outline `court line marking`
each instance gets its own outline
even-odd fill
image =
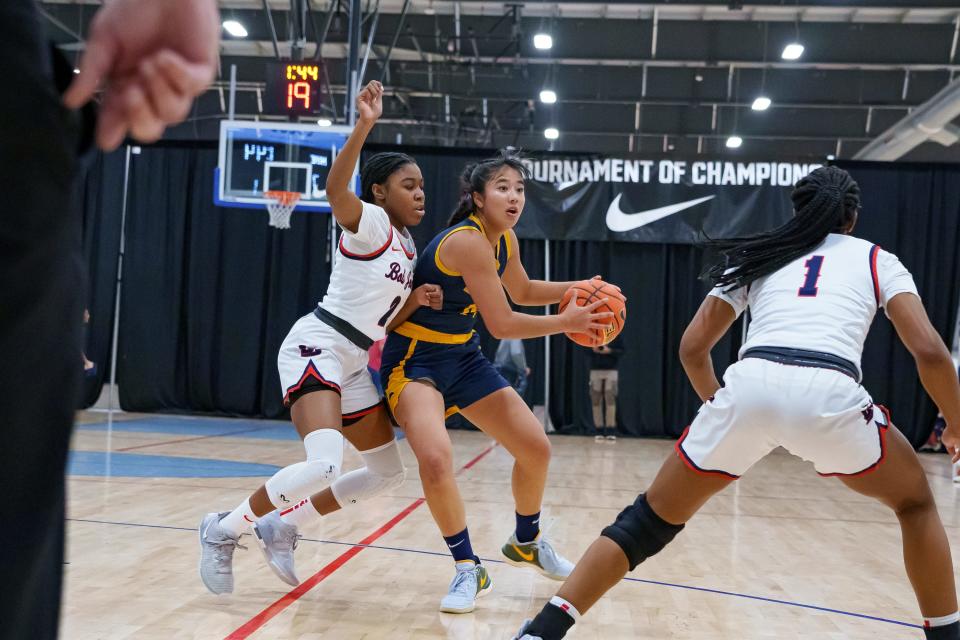
[[[255,432],[275,428],[273,427],[257,427],[255,428],[248,428],[241,430],[231,431],[220,433],[189,437],[159,442],[145,444],[115,449],[116,452],[126,452],[138,449],[188,442],[218,437],[228,437],[240,434]],[[153,433],[151,432],[141,432],[144,433]]]
[[[922,629],[921,625],[864,614],[804,603],[717,589],[624,576],[623,580],[637,583],[668,587],[745,599],[817,611],[911,628]],[[308,538],[304,537],[301,541],[344,546],[355,548],[365,548],[433,556],[447,558],[449,553],[419,549],[378,545],[361,542],[349,542]],[[197,532],[196,528],[88,519],[68,518],[67,521],[123,526],[164,529],[188,532]],[[507,564],[502,560],[491,558],[481,558],[482,562],[490,564]]]
[[[227,636],[224,640],[242,640],[247,638],[325,579],[331,575],[351,559],[388,532],[396,525],[425,503],[425,498],[421,497],[417,499],[382,526],[328,564],[319,571],[257,614]],[[456,476],[470,469],[499,445],[494,442],[459,469]]]

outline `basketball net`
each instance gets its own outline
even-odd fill
[[[291,227],[290,222],[291,215],[300,199],[302,194],[298,192],[284,191],[267,191],[263,194],[270,200],[267,203],[267,208],[270,218],[269,225],[279,229],[288,229]]]

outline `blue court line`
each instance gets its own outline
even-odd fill
[[[623,580],[633,582],[681,589],[745,599],[817,611],[911,628],[922,629],[923,626],[902,621],[802,603],[741,593],[688,585],[628,577],[624,577]],[[302,541],[353,547],[358,547],[444,557],[449,557],[449,553],[407,548],[376,545],[368,545],[339,541],[313,539],[304,537]],[[87,519],[67,518],[67,521],[162,529],[194,532],[198,529],[192,528]],[[481,558],[482,562],[496,564],[507,564],[502,560],[487,558]]]
[[[247,462],[200,458],[94,451],[78,451],[74,450],[69,453],[67,475],[101,477],[105,476],[169,478],[213,478],[236,477],[270,477],[281,468],[274,465]]]
[[[255,420],[208,418],[152,417],[113,421],[113,430],[119,432],[142,433],[159,433],[186,436],[226,437],[240,430],[250,430],[243,433],[243,438],[299,441],[300,437],[291,423],[287,422]],[[77,425],[77,429],[83,431],[106,431],[108,426],[106,422]]]
[[[235,436],[245,438],[288,441],[299,441],[300,437],[292,423],[283,421],[238,419],[159,416],[113,421],[113,430],[118,432],[141,433],[158,433],[185,436],[226,437]],[[108,422],[77,424],[77,431],[107,431]],[[401,430],[394,428],[397,439],[405,438]]]

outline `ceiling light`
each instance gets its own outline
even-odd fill
[[[550,127],[544,130],[544,135],[546,139],[551,140],[555,140],[559,138],[559,132],[557,128],[553,127]]]
[[[223,27],[232,37],[243,38],[247,37],[248,32],[244,26],[239,22],[235,20],[227,20],[222,23]]]
[[[741,147],[743,143],[743,139],[739,136],[733,135],[728,138],[725,145],[729,148],[734,149]]]
[[[551,34],[539,33],[534,35],[533,42],[535,49],[548,50],[552,48],[553,44],[553,40]]]
[[[557,95],[555,91],[547,89],[544,89],[539,93],[540,101],[546,104],[554,104],[557,100]]]
[[[836,159],[836,156],[833,154],[829,154],[825,157],[828,161],[832,161]]]
[[[317,124],[321,127],[327,127],[332,126],[333,123],[331,119],[325,118],[321,118],[317,120]]]
[[[796,60],[800,58],[804,51],[804,46],[799,43],[789,43],[784,48],[782,54],[782,59],[787,60]]]
[[[770,107],[772,102],[770,98],[765,96],[758,96],[753,102],[751,106],[752,110],[757,111],[765,111]]]

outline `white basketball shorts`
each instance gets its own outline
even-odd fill
[[[345,425],[355,421],[376,410],[381,403],[380,395],[367,368],[369,354],[316,317],[312,312],[298,320],[293,326],[281,346],[278,356],[278,368],[285,404],[290,405],[302,395],[312,390],[329,389],[336,391],[341,397],[341,410]]]
[[[886,431],[891,423],[886,408],[873,403],[867,391],[851,377],[834,370],[782,364],[755,358],[747,358],[729,366],[724,375],[724,385],[711,400],[704,404],[693,421],[675,445],[677,453],[688,467],[698,472],[737,478],[776,447],[781,446],[791,453],[812,463],[819,474],[826,476],[849,476],[863,474],[873,470],[883,461],[886,448]]]

